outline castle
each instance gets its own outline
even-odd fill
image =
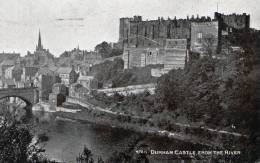
[[[196,19],[193,15],[191,18],[187,17],[186,19],[176,19],[176,16],[173,20],[169,18],[165,20],[164,18],[160,17],[156,20],[149,20],[143,21],[141,16],[135,16],[132,18],[120,18],[119,33],[119,41],[118,41],[121,46],[134,47],[146,47],[163,46],[165,43],[165,39],[186,39],[191,40],[191,23],[203,23],[207,22],[218,21],[221,29],[225,30],[230,29],[242,29],[250,27],[250,16],[245,13],[241,15],[234,14],[230,15],[226,15],[219,13],[215,12],[215,16],[213,20],[209,17],[202,16],[201,18],[197,15]]]
[[[125,68],[138,67],[146,66],[148,64],[163,64],[170,61],[165,59],[170,57],[171,55],[169,51],[172,51],[173,60],[179,60],[181,64],[177,64],[170,66],[173,68],[183,68],[184,64],[187,60],[190,51],[199,53],[203,53],[202,40],[212,36],[214,40],[213,44],[214,50],[217,54],[221,51],[222,39],[222,35],[227,35],[235,30],[247,29],[250,28],[250,16],[245,13],[241,15],[236,14],[226,15],[216,12],[215,13],[214,19],[207,17],[192,16],[191,18],[187,17],[186,19],[169,19],[159,18],[156,20],[149,20],[143,21],[141,16],[135,16],[131,18],[120,18],[119,33],[119,38],[118,43],[124,50],[123,58],[125,61]],[[169,47],[169,43],[175,43],[174,47]],[[149,60],[153,60],[155,62],[146,62]],[[181,43],[184,38],[185,43]],[[164,57],[166,53],[169,57]],[[179,54],[181,50],[183,54]],[[183,46],[187,46],[184,49]],[[176,59],[176,53],[178,54]]]

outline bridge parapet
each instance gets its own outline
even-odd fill
[[[26,87],[22,88],[6,88],[0,89],[0,99],[7,97],[18,97],[20,98],[28,104],[26,105],[31,105],[37,103],[38,103],[39,99],[38,96],[38,92],[37,87]]]

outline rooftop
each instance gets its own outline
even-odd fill
[[[46,67],[42,68],[40,68],[38,72],[38,74],[47,75],[54,75],[55,73],[56,72]]]
[[[90,76],[80,75],[78,79],[79,80],[91,80],[95,79],[94,76]]]
[[[56,71],[60,74],[69,74],[72,70],[72,68],[70,67],[61,67]]]
[[[0,64],[1,66],[6,65],[15,65],[15,61],[13,60],[3,60]]]
[[[8,85],[15,85],[15,81],[12,79],[5,79],[4,82],[5,83]]]

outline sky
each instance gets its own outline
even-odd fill
[[[260,29],[260,0],[0,0],[0,52],[19,52],[23,57],[29,51],[33,52],[37,43],[39,28],[41,32],[42,42],[43,46],[56,56],[58,56],[66,50],[71,50],[79,45],[80,49],[93,50],[95,46],[103,41],[112,42],[117,42],[119,35],[119,17],[131,17],[135,15],[141,15],[143,20],[150,19],[157,19],[158,17],[171,18],[185,18],[192,15],[209,16],[213,18],[215,10],[227,14],[237,13],[241,14],[245,12],[251,15],[251,27]]]

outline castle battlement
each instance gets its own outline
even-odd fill
[[[231,28],[236,29],[245,29],[250,28],[250,15],[245,13],[241,14],[234,14],[226,15],[216,12],[213,20],[210,16],[200,16],[198,15],[189,17],[188,15],[186,19],[181,18],[177,19],[175,16],[173,19],[168,17],[167,19],[162,17],[158,17],[158,19],[152,20],[142,20],[142,16],[134,15],[136,16],[130,17],[120,18],[119,37],[119,43],[123,47],[126,45],[130,47],[147,47],[156,45],[162,45],[162,42],[166,39],[186,39],[190,40],[191,35],[190,30],[191,32],[191,23],[197,22],[198,23],[205,23],[209,22],[209,23],[213,22],[218,21],[220,29],[227,30]]]

